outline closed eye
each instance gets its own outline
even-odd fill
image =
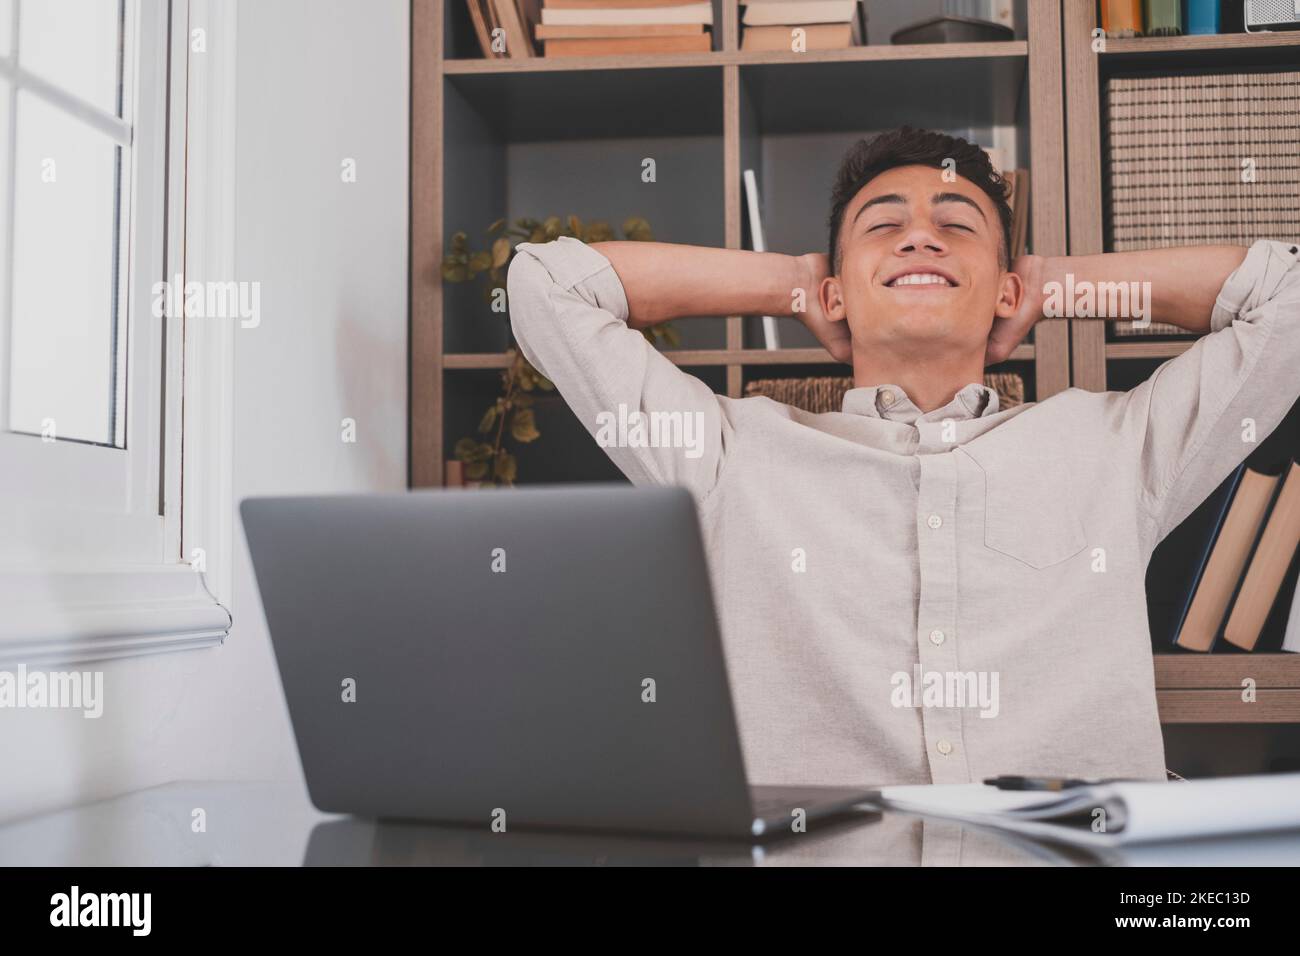
[[[971,227],[964,224],[956,223],[951,223],[947,225],[952,228],[962,229],[969,232],[974,233],[975,229]]]
[[[865,231],[869,232],[873,232],[879,229],[889,227],[895,226],[895,223],[883,222],[870,227]]]

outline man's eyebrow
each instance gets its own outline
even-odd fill
[[[853,218],[854,223],[867,208],[882,204],[906,204],[906,198],[900,194],[895,193],[891,194],[886,194],[872,198],[864,203],[855,214]]]
[[[959,193],[953,192],[942,192],[934,195],[931,200],[932,205],[937,205],[942,203],[955,202],[967,204],[973,208],[980,214],[981,218],[987,220],[982,210],[976,202],[969,197]]]

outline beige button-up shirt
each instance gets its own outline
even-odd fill
[[[1044,401],[1002,410],[993,392],[970,383],[944,408],[924,414],[894,384],[851,389],[838,413],[812,414],[760,397],[731,400],[683,372],[626,325],[628,306],[621,282],[606,257],[574,238],[521,246],[507,276],[511,321],[522,351],[550,379],[593,436],[619,411],[680,413],[704,424],[694,449],[629,441],[605,450],[634,484],[684,484],[697,499],[748,775],[756,783],[823,784],[960,783],[1002,773],[1165,778],[1143,578],[1152,550],[1256,447],[1245,436],[1267,437],[1300,395],[1300,267],[1292,244],[1259,241],[1222,288],[1212,315],[1212,331],[1129,393],[1067,390]]]

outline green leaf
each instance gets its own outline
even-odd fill
[[[494,476],[504,484],[512,484],[517,476],[517,463],[515,458],[509,451],[502,449],[496,457],[493,470]]]
[[[496,422],[498,411],[498,405],[494,404],[488,408],[480,422],[478,428],[479,433],[488,433]]]
[[[470,461],[474,459],[477,449],[478,443],[474,438],[466,437],[459,440],[454,447],[454,454],[455,458],[461,461]]]
[[[501,230],[505,226],[507,221],[505,218],[501,218],[492,223],[486,230],[487,234],[491,235]]]
[[[516,411],[511,422],[511,434],[515,440],[524,443],[529,443],[541,436],[536,427],[533,409],[523,408]]]
[[[561,219],[557,216],[550,216],[543,222],[543,229],[546,240],[553,240],[559,236],[562,228]]]
[[[448,260],[444,260],[441,271],[443,281],[455,283],[467,281],[470,277],[469,273],[464,264],[457,262]]]
[[[477,251],[472,254],[469,259],[469,269],[471,274],[474,275],[487,270],[492,264],[492,254],[486,251]]]
[[[464,472],[465,479],[478,481],[484,479],[487,474],[487,463],[484,461],[476,461],[465,464]]]

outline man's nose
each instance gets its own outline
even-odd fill
[[[936,230],[927,223],[916,223],[901,237],[896,249],[896,253],[910,253],[923,250],[937,254],[947,253],[946,245]]]

